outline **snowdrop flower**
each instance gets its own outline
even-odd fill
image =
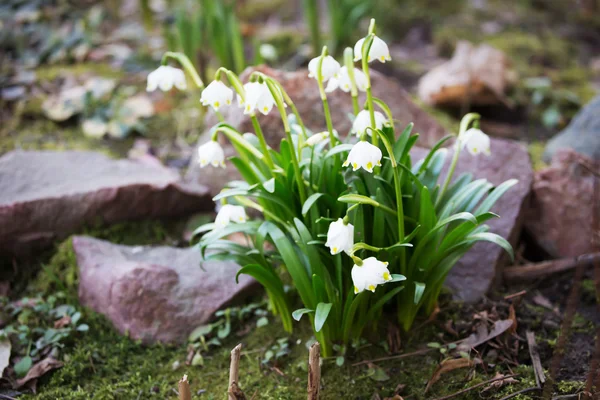
[[[325,91],[329,93],[337,89],[338,87],[345,92],[349,92],[352,86],[350,78],[347,67],[341,67],[337,77],[332,77],[329,81]],[[357,89],[364,92],[366,89],[367,83],[367,79],[365,73],[359,69],[354,68],[354,77]]]
[[[388,269],[388,262],[381,262],[374,257],[370,257],[362,261],[364,263],[360,266],[355,264],[352,269],[351,274],[354,286],[355,295],[365,290],[368,290],[374,293],[377,286],[393,280]]]
[[[322,64],[321,71],[323,82],[325,82],[332,78],[336,76],[340,70],[340,64],[331,56],[328,55],[324,57]],[[318,56],[310,61],[308,65],[309,77],[317,79],[318,73],[318,69],[321,56]]]
[[[368,63],[376,59],[383,63],[391,60],[391,58],[387,44],[383,40],[376,36],[375,35],[368,55]],[[358,61],[362,59],[362,48],[365,38],[361,38],[355,45],[354,50],[354,62]]]
[[[222,206],[217,214],[215,221],[216,228],[222,228],[226,226],[231,222],[238,223],[245,223],[248,219],[244,209],[242,206],[236,206],[227,204]]]
[[[350,256],[354,242],[354,226],[351,224],[345,224],[342,218],[340,218],[336,221],[331,223],[328,229],[326,247],[329,247],[332,255],[338,254],[343,251]]]
[[[490,144],[490,139],[488,135],[487,135],[479,129],[472,128],[465,131],[461,138],[459,136],[459,142],[462,148],[466,147],[469,153],[474,156],[478,155],[482,153],[487,156],[491,155]]]
[[[218,142],[211,139],[210,141],[198,147],[198,155],[200,163],[200,168],[203,168],[209,164],[215,167],[221,166],[221,167],[225,168],[225,160],[224,151]]]
[[[267,115],[272,109],[275,104],[275,100],[266,83],[254,82],[251,82],[244,84],[245,98],[245,102],[238,93],[237,97],[239,106],[244,108],[244,114],[249,115],[253,113],[256,110],[260,111],[262,114]]]
[[[353,123],[351,132],[355,133],[359,136],[363,134],[367,128],[371,127],[370,111],[366,110],[363,110],[358,113]],[[375,129],[382,129],[384,125],[388,123],[387,119],[385,117],[382,113],[376,111],[374,112],[375,124]],[[371,136],[371,132],[367,131],[367,135]]]
[[[362,167],[362,168],[371,173],[372,173],[375,166],[381,166],[382,151],[379,148],[366,141],[359,141],[351,149],[347,159],[343,164],[344,167],[352,164],[353,171],[355,171]]]
[[[187,87],[185,75],[183,70],[169,66],[163,65],[158,68],[149,74],[147,78],[147,91],[150,92],[154,91],[158,88],[164,92],[171,90],[173,86],[181,90],[185,90]]]
[[[321,143],[328,140],[329,138],[329,132],[326,131],[314,134],[307,139],[305,143],[306,145],[311,147]]]
[[[230,105],[233,99],[233,90],[227,86],[220,80],[215,80],[208,85],[202,92],[200,101],[202,105],[206,106],[211,105],[215,111],[218,111],[220,107],[226,105]]]

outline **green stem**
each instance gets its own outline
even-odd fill
[[[363,71],[366,77],[366,91],[367,103],[369,111],[370,116],[371,128],[375,130],[376,126],[374,111],[373,99],[371,87],[371,81],[369,69],[368,55],[373,41],[374,34],[372,33],[368,35],[363,44],[362,51],[362,65]],[[378,146],[378,135],[372,135],[372,145]]]
[[[262,150],[266,157],[267,164],[272,171],[275,168],[273,160],[269,151],[268,146],[264,137],[263,132],[256,116],[253,112],[250,118],[251,118],[252,124],[260,143]]]
[[[296,152],[293,147],[294,143],[292,139],[289,123],[282,98],[276,83],[274,83],[272,78],[262,75],[275,101],[283,122],[286,138],[291,148],[290,152],[296,181],[298,187],[301,205],[306,201],[306,191],[299,164]]]
[[[323,105],[324,113],[326,121],[327,129],[329,133],[330,141],[330,145],[332,149],[337,143],[336,139],[333,133],[333,127],[331,119],[331,115],[326,94],[324,87],[323,77],[322,72],[322,65],[324,60],[327,55],[327,48],[328,47],[324,46],[320,57],[319,62],[317,69],[317,75],[316,79],[318,84],[320,95]]]
[[[179,62],[184,69],[191,77],[195,84],[199,89],[203,89],[204,85],[198,73],[189,58],[185,54],[176,52],[166,52],[163,56],[161,63],[163,65],[167,65],[168,59],[173,59]]]
[[[320,43],[319,15],[318,10],[318,4],[317,0],[304,0],[304,6],[306,17],[309,27],[314,54],[318,54],[318,50],[321,48]]]
[[[476,113],[469,113],[464,116],[461,120],[458,137],[457,135],[452,161],[447,175],[437,198],[435,204],[436,208],[438,206],[449,185],[455,170],[459,157],[460,152],[462,147],[460,141],[463,134],[468,130],[469,126],[473,123],[477,123],[477,121],[480,117],[480,115]]]

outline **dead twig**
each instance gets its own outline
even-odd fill
[[[521,266],[516,266],[505,268],[504,273],[504,278],[507,282],[511,282],[533,280],[543,278],[553,274],[568,271],[576,268],[580,266],[585,267],[589,267],[595,262],[600,262],[600,252],[596,252],[594,253],[586,254],[572,258],[566,258],[548,261]]]
[[[307,400],[318,400],[319,396],[320,386],[320,345],[317,341],[311,345],[309,353],[308,372],[308,380],[307,389],[308,395]]]
[[[245,400],[245,396],[241,390],[238,385],[239,379],[239,364],[242,346],[241,342],[231,351],[230,372],[229,376],[228,397],[229,400],[239,400],[243,399]]]
[[[523,290],[519,292],[513,294],[507,295],[504,298],[504,300],[509,300],[513,298],[522,296],[523,295],[527,294],[527,290]]]
[[[546,381],[544,370],[542,366],[540,357],[538,351],[534,333],[530,331],[526,331],[526,336],[528,344],[529,352],[533,367],[537,386],[541,388]]]
[[[542,389],[539,387],[529,387],[531,388],[526,388],[513,393],[502,398],[499,400],[507,400],[511,398],[515,397],[521,394],[527,393],[533,391],[538,391]]]
[[[188,379],[187,380],[187,375],[183,375],[182,379],[178,381],[178,390],[179,400],[191,400],[191,392]]]
[[[519,375],[517,374],[511,374],[513,375],[509,375],[500,377],[496,377],[484,382],[475,385],[446,396],[435,399],[436,400],[446,400],[458,396],[475,389],[492,383],[500,380],[504,380],[509,378],[513,378]]]
[[[370,360],[365,360],[352,364],[352,366],[357,366],[365,364],[374,363],[382,361],[385,361],[397,359],[401,359],[413,356],[425,354],[435,349],[433,348],[427,348],[425,349],[420,350],[410,353],[403,354],[392,356],[383,357],[379,358]]]

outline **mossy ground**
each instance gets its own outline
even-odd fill
[[[246,321],[243,325],[234,326],[232,333],[221,346],[204,353],[204,366],[187,366],[185,362],[188,352],[187,346],[152,345],[146,346],[118,333],[104,317],[86,308],[82,320],[90,326],[89,332],[77,336],[61,354],[66,366],[43,377],[38,386],[38,394],[23,397],[39,399],[121,399],[176,398],[177,382],[183,374],[188,374],[195,398],[220,399],[225,397],[228,376],[229,352],[238,343],[243,343],[244,349],[240,367],[240,385],[250,398],[256,392],[259,399],[305,399],[307,350],[306,343],[312,339],[309,325],[305,321],[297,324],[293,335],[286,334],[280,324],[271,315],[269,325],[257,329],[255,320]],[[417,399],[431,399],[455,392],[491,378],[495,372],[477,367],[473,370],[463,369],[447,374],[425,395],[426,382],[444,356],[436,350],[401,360],[393,360],[377,363],[390,378],[384,381],[373,380],[369,366],[351,366],[357,362],[389,355],[377,340],[350,351],[343,367],[336,366],[334,358],[324,360],[322,371],[322,399],[370,399],[375,392],[383,397],[392,395],[399,384],[406,385],[401,395]],[[66,294],[66,301],[77,306],[77,267],[70,238],[56,246],[53,256],[44,262],[44,266],[23,294],[44,296],[60,290]],[[132,244],[163,244],[171,242],[182,225],[182,221],[146,221],[137,223],[125,223],[106,228],[92,228],[84,230],[86,234],[119,243]],[[409,352],[422,348],[429,342],[447,340],[436,325],[426,325],[403,337],[403,352]],[[291,353],[275,363],[263,364],[264,352],[279,339],[289,337]],[[517,369],[520,382],[492,392],[497,397],[528,386],[533,378],[531,367],[522,366]],[[460,304],[448,304],[440,319],[459,318]],[[479,399],[479,390],[474,390],[460,398]],[[509,372],[498,366],[498,371]],[[388,314],[387,319],[393,320],[393,316]]]

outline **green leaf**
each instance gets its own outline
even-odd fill
[[[339,196],[338,201],[345,203],[354,204],[363,204],[370,205],[375,207],[379,207],[380,203],[366,196],[355,194],[346,194],[348,195]]]
[[[263,183],[263,186],[266,191],[270,193],[274,193],[275,191],[275,180],[276,179],[272,178]]]
[[[496,202],[505,192],[518,183],[518,180],[514,179],[511,179],[504,182],[495,188],[487,197],[476,210],[473,214],[478,215],[489,211]]]
[[[188,337],[188,342],[192,343],[196,342],[202,336],[206,336],[210,334],[212,332],[213,326],[212,324],[206,324],[208,325],[203,325],[196,328],[192,331]]]
[[[310,196],[307,199],[304,203],[302,209],[302,215],[306,215],[310,209],[316,202],[320,197],[324,195],[324,193],[315,193]]]
[[[469,240],[482,241],[486,241],[494,243],[503,248],[510,256],[512,261],[514,261],[514,253],[513,249],[511,245],[507,240],[500,236],[494,233],[486,232],[482,232],[471,235],[466,238]]]
[[[16,375],[20,378],[24,377],[31,368],[33,363],[33,359],[29,356],[24,356],[20,361],[15,364],[13,368]]]
[[[268,318],[264,316],[257,320],[256,325],[257,328],[263,327],[269,324],[269,322]]]
[[[314,310],[306,308],[296,309],[292,314],[292,318],[297,321],[300,321],[301,317],[305,314],[314,312]]]
[[[404,275],[398,274],[391,274],[392,280],[388,282],[396,282],[405,281],[407,279]]]
[[[326,159],[343,152],[349,152],[352,148],[355,145],[351,144],[340,144],[331,149],[326,153],[324,158]]]
[[[315,322],[314,320],[315,328],[315,332],[320,332],[329,314],[332,307],[332,303],[318,303],[315,314]]]
[[[78,326],[77,326],[76,330],[81,332],[85,332],[89,331],[89,326],[86,324],[82,324]]]
[[[424,293],[427,284],[419,282],[415,282],[415,286],[414,303],[415,305],[419,304],[420,301]]]

